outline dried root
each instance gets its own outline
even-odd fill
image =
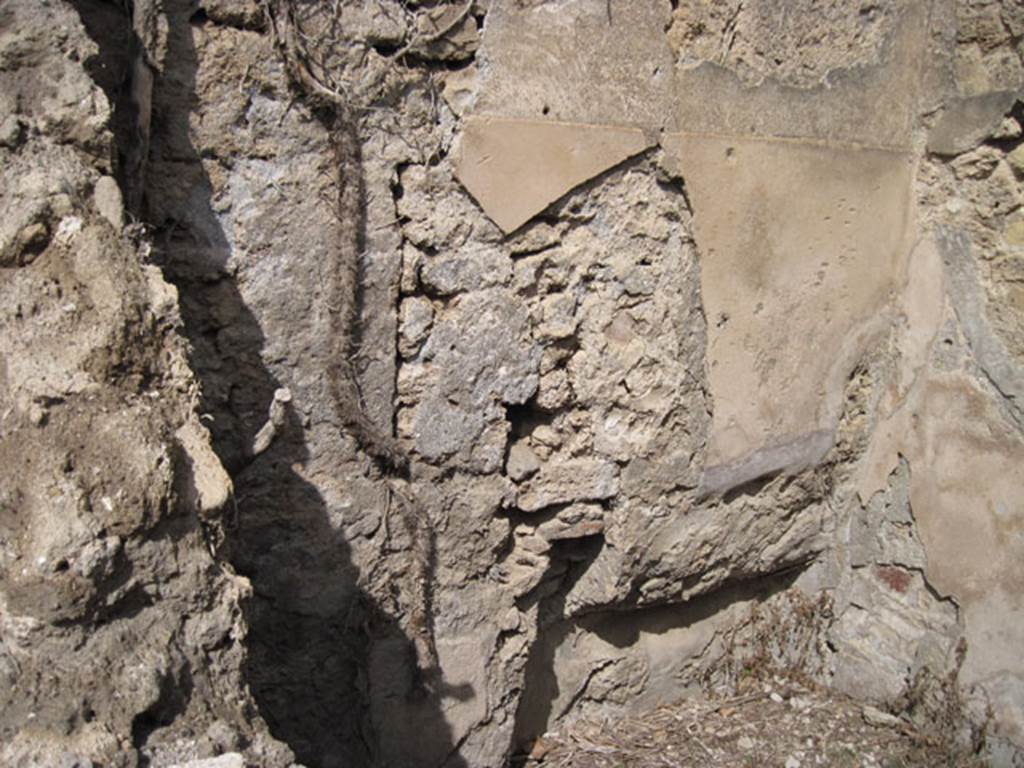
[[[330,282],[330,310],[331,360],[326,371],[330,392],[340,422],[389,477],[389,506],[393,498],[402,523],[412,542],[413,562],[403,602],[412,603],[404,612],[407,629],[414,643],[421,672],[420,683],[426,685],[424,672],[437,672],[438,662],[434,638],[432,591],[435,562],[434,539],[431,522],[407,483],[412,461],[395,438],[378,427],[367,415],[353,363],[357,352],[360,260],[362,253],[363,206],[362,161],[359,121],[373,94],[353,94],[329,76],[328,69],[310,50],[311,38],[301,25],[294,0],[264,0],[263,7],[274,42],[293,84],[309,106],[325,117],[335,157],[337,199],[336,210],[340,231]],[[414,36],[391,58],[394,64],[418,46],[439,39],[461,24],[474,6],[470,0],[448,24],[426,35]]]

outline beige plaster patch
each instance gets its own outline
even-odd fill
[[[912,237],[910,199],[911,159],[899,152],[774,141],[675,134],[662,141],[677,159],[694,207],[694,224],[702,255],[702,293],[709,327],[708,366],[714,408],[704,487],[709,492],[727,489],[771,471],[814,464],[831,446],[846,379],[873,339],[889,328],[889,313]]]
[[[894,465],[901,454],[911,466],[911,505],[928,558],[926,572],[930,584],[943,595],[954,597],[964,613],[967,654],[959,682],[966,688],[983,687],[996,713],[996,721],[1011,739],[1024,738],[1024,715],[1019,706],[1024,697],[1024,678],[1019,673],[1020,648],[1024,648],[1024,485],[1021,481],[1021,469],[1024,465],[1024,438],[966,373],[931,373],[916,387],[903,406],[878,428],[864,464],[867,475],[861,485],[862,498],[877,489],[885,467]]]
[[[598,125],[588,125],[482,117],[476,116],[465,119],[455,175],[496,224],[507,233],[515,230],[578,185],[651,146],[653,142],[639,128]]]

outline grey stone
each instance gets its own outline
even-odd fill
[[[511,263],[509,258],[498,249],[485,249],[474,252],[461,252],[456,255],[436,256],[427,259],[420,272],[420,279],[428,292],[441,296],[445,296],[502,284],[511,278]]]
[[[441,381],[448,398],[468,408],[479,409],[495,401],[510,404],[525,403],[537,390],[540,349],[529,340],[527,316],[521,307],[500,291],[478,291],[468,295],[444,317],[438,319],[422,353],[424,359],[432,362],[441,371]]]
[[[938,121],[928,134],[928,149],[933,153],[946,156],[958,155],[972,149],[998,131],[1005,115],[1013,105],[1019,95],[1016,91],[999,91],[956,100],[946,106]]]
[[[456,453],[471,446],[484,429],[484,417],[478,410],[468,410],[441,398],[435,398],[422,402],[417,409],[415,441],[418,453],[428,460],[436,461]]]
[[[517,441],[510,449],[506,465],[506,474],[515,481],[521,481],[533,474],[540,468],[540,462],[527,443],[523,441]]]
[[[433,308],[431,303],[427,298],[414,296],[402,300],[399,311],[399,350],[405,357],[413,357],[427,337],[433,322]]]

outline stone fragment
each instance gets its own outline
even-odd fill
[[[480,411],[468,410],[450,402],[445,398],[433,396],[421,402],[416,409],[415,442],[417,452],[426,459],[432,461],[440,460],[472,445],[484,428],[484,418]]]
[[[278,388],[274,393],[268,412],[268,419],[257,433],[253,441],[251,452],[252,456],[258,456],[267,450],[280,429],[284,426],[287,412],[287,405],[291,402],[292,398],[290,390],[286,388]]]
[[[610,498],[618,492],[618,468],[614,463],[588,459],[571,459],[563,461],[552,460],[541,466],[539,472],[521,485],[517,501],[518,508],[527,512],[533,512],[553,505],[578,501],[590,501]]]
[[[445,296],[502,284],[511,278],[512,270],[510,260],[498,249],[488,249],[471,252],[459,252],[449,255],[432,257],[426,260],[420,271],[420,280],[428,292],[440,296]]]
[[[124,225],[124,205],[120,189],[114,179],[109,176],[101,176],[96,183],[93,194],[94,202],[101,215],[120,233]]]
[[[263,10],[257,0],[202,0],[201,5],[211,19],[220,24],[229,25],[253,29],[259,27],[263,20]]]
[[[540,378],[536,402],[538,407],[547,411],[554,411],[566,407],[572,400],[572,390],[567,372],[562,367],[551,371]]]
[[[400,280],[400,289],[402,293],[407,295],[416,293],[419,288],[419,275],[424,259],[424,253],[410,242],[406,242],[402,251],[402,260]]]
[[[991,136],[995,139],[1002,140],[1019,138],[1022,133],[1022,128],[1018,120],[1011,116],[1004,118],[997,129]]]
[[[657,283],[657,271],[653,268],[633,265],[629,265],[628,269],[622,278],[622,284],[624,291],[628,294],[636,296],[647,296],[653,294]]]
[[[557,448],[562,445],[564,441],[561,434],[551,426],[546,424],[542,424],[535,428],[531,434],[531,441],[537,444],[551,448]]]
[[[554,246],[561,242],[563,225],[555,225],[542,221],[538,221],[524,228],[508,241],[509,250],[514,255],[524,255],[538,253]]]
[[[938,155],[952,156],[971,150],[999,130],[1003,117],[1013,105],[1017,97],[1016,91],[996,91],[967,98],[957,99],[946,108],[928,136],[928,150]]]
[[[471,445],[469,457],[469,465],[475,472],[490,473],[500,472],[504,463],[509,427],[508,422],[501,418],[501,412],[497,409],[493,409],[489,415],[490,418],[482,433]]]
[[[546,539],[527,529],[516,531],[516,549],[534,555],[541,555],[545,554],[551,550],[550,542]]]
[[[398,215],[404,220],[401,231],[409,243],[423,250],[445,254],[465,245],[472,233],[479,233],[479,241],[493,242],[501,238],[501,230],[486,218],[478,216],[476,207],[471,198],[461,193],[445,162],[445,168],[414,164],[399,171],[399,180],[403,192],[396,205]]]
[[[24,126],[18,116],[11,114],[0,120],[0,146],[11,149],[15,149],[21,139]]]
[[[862,716],[865,722],[876,727],[894,727],[899,724],[899,719],[893,715],[870,705],[865,705],[862,710]]]
[[[494,222],[506,233],[514,231],[576,186],[650,147],[652,143],[641,129],[606,125],[566,124],[533,120],[515,120],[474,116],[465,120],[455,175]]]
[[[545,579],[550,563],[549,553],[552,544],[528,528],[521,527],[515,531],[513,548],[508,558],[501,568],[505,578],[516,596],[522,596],[535,589]]]
[[[516,481],[521,481],[533,474],[540,468],[540,461],[525,441],[518,441],[511,447],[506,465],[506,472],[510,478]]]
[[[423,297],[415,296],[402,301],[399,311],[399,351],[405,357],[413,357],[428,336],[433,320],[433,308],[430,300]]]
[[[421,353],[422,360],[433,362],[440,372],[442,387],[448,399],[470,409],[478,410],[496,403],[519,404],[527,401],[537,390],[540,350],[529,338],[528,319],[523,306],[497,290],[485,290],[466,294],[440,318],[435,319],[434,327]]]
[[[580,538],[599,534],[604,531],[604,509],[597,504],[574,504],[569,507],[558,512],[554,518],[543,523],[537,527],[536,533],[548,541],[555,541]]]
[[[509,607],[500,618],[498,622],[498,626],[502,631],[509,632],[514,631],[521,626],[521,620],[519,611],[513,607]]]
[[[507,582],[515,597],[520,597],[531,592],[543,581],[548,563],[548,558],[533,557],[527,560],[522,560],[509,567],[507,574]]]
[[[210,438],[205,428],[195,419],[190,419],[176,433],[176,437],[187,458],[182,471],[187,483],[186,496],[194,509],[202,516],[212,515],[226,505],[233,491],[232,482],[220,461],[210,446]]]
[[[65,248],[70,248],[72,245],[76,236],[82,231],[83,226],[83,222],[81,218],[77,216],[68,216],[61,219],[54,237],[54,241]]]
[[[449,107],[456,115],[461,116],[468,110],[475,96],[478,79],[478,70],[475,64],[455,70],[446,74],[443,82],[442,95]]]
[[[470,2],[456,5],[444,5],[421,12],[417,17],[417,27],[411,48],[412,52],[424,58],[446,61],[461,61],[472,57],[479,44],[479,37]]]
[[[577,321],[575,317],[576,303],[575,297],[566,293],[556,293],[544,297],[540,306],[541,320],[537,327],[537,335],[543,340],[554,340],[566,338],[571,336],[576,332]]]

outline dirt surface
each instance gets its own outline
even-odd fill
[[[811,766],[834,766],[844,768],[899,768],[953,766],[966,768],[986,764],[966,748],[950,744],[949,735],[918,728],[909,721],[832,692],[777,680],[749,685],[746,693],[701,696],[665,705],[645,715],[615,719],[577,721],[536,740],[529,754],[518,755],[512,764],[522,766],[592,768],[674,766],[712,766],[746,768],[799,768]]]

